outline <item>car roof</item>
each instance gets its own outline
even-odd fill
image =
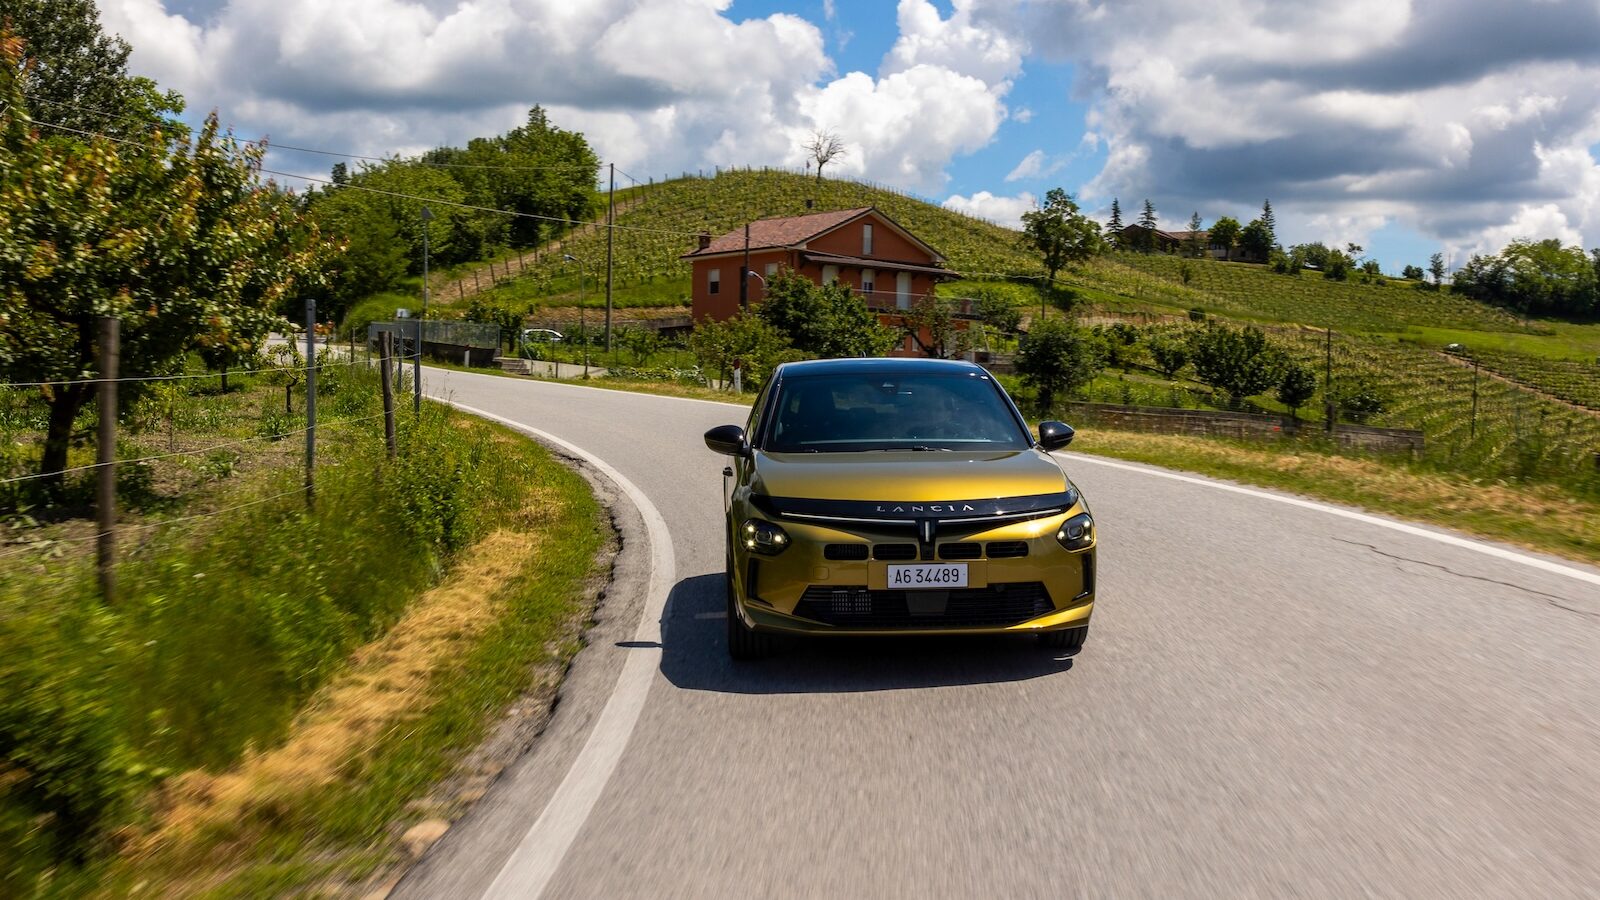
[[[985,372],[981,366],[964,360],[944,360],[924,358],[900,358],[874,357],[809,360],[784,363],[778,367],[776,374],[786,378],[819,375],[860,374],[917,374],[948,373],[966,371]]]

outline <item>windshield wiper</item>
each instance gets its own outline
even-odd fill
[[[859,452],[889,452],[920,451],[953,452],[950,448],[938,447],[923,445],[909,445],[905,446],[876,448]]]

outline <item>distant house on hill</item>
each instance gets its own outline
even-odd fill
[[[917,298],[932,294],[937,283],[961,277],[944,266],[944,256],[875,208],[867,207],[753,221],[748,226],[719,236],[701,234],[698,248],[681,256],[693,263],[692,314],[695,321],[723,321],[740,311],[739,279],[748,253],[748,304],[758,304],[764,296],[765,279],[786,268],[821,284],[844,282],[889,326],[901,321],[897,311],[909,309]],[[894,355],[922,355],[909,335]],[[962,318],[977,318],[964,310]]]
[[[1209,231],[1170,231],[1155,229],[1153,233],[1152,246],[1158,252],[1177,254],[1184,253],[1189,245],[1192,237],[1197,236],[1201,244],[1207,248],[1206,252],[1213,258],[1242,262],[1267,262],[1237,246],[1230,248],[1210,241]],[[1130,224],[1123,227],[1119,235],[1119,246],[1126,248],[1139,246],[1141,237],[1147,229],[1137,224]]]

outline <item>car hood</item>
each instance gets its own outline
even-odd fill
[[[768,454],[757,451],[755,461],[756,477],[752,486],[757,493],[769,496],[829,500],[917,502],[984,499],[1061,493],[1072,486],[1055,460],[1039,449],[982,453],[929,451],[909,451],[791,454]]]

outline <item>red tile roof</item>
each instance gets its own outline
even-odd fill
[[[762,219],[750,223],[750,250],[796,246],[867,212],[870,207],[823,212],[798,216]],[[740,251],[745,247],[744,228],[740,227],[712,240],[708,247],[683,254],[688,257]]]

